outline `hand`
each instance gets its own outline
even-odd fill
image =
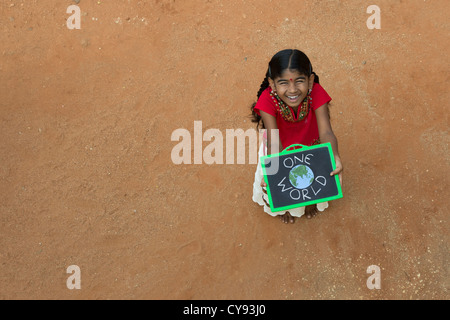
[[[335,156],[336,169],[333,171],[332,171],[330,175],[333,176],[337,174],[338,174],[339,180],[342,187],[342,180],[343,166],[341,160],[339,156]]]
[[[267,188],[267,184],[265,182],[264,178],[262,178],[261,183],[261,185],[260,183],[261,187],[265,188],[266,186]]]

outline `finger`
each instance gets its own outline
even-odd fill
[[[338,167],[329,174],[332,176],[333,176],[337,174],[341,174],[343,170],[343,169],[342,167]]]

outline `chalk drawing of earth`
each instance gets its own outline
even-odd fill
[[[308,166],[304,165],[299,165],[294,167],[290,170],[289,177],[291,184],[296,188],[300,189],[304,189],[310,186],[314,180],[314,175],[312,171]]]

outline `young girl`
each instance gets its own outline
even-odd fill
[[[331,126],[328,105],[331,98],[319,83],[319,78],[314,72],[309,59],[304,53],[298,50],[289,49],[281,51],[274,55],[269,64],[266,76],[257,95],[258,101],[252,105],[253,122],[257,122],[257,129],[262,119],[262,128],[266,130],[263,141],[259,150],[259,156],[278,153],[293,144],[301,144],[309,146],[326,142],[330,142],[335,157],[336,169],[329,174],[334,175],[338,174],[341,184],[343,167],[338,151],[338,143]],[[315,217],[317,210],[322,211],[329,207],[327,202],[282,212],[271,212],[268,200],[266,188],[260,163],[258,162],[253,189],[253,200],[264,207],[264,211],[272,216],[279,215],[282,221],[286,223],[295,223],[295,217],[300,217],[305,214],[307,218]],[[278,129],[278,138],[272,140],[272,130]]]

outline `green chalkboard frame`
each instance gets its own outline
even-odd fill
[[[333,196],[309,201],[291,205],[275,208],[273,205],[272,196],[267,176],[267,171],[265,165],[265,159],[296,153],[300,151],[306,151],[319,148],[327,147],[330,156],[331,164],[334,171],[336,166],[334,157],[330,143],[323,143],[312,146],[307,146],[299,144],[295,144],[290,146],[286,148],[281,152],[277,154],[273,154],[261,157],[260,160],[262,168],[264,180],[268,187],[266,188],[269,201],[270,208],[272,212],[286,211],[292,209],[306,206],[318,203],[330,201],[338,199],[343,197],[341,185],[339,179],[337,175],[334,176],[338,193]],[[287,150],[295,147],[301,147],[301,150],[297,149],[291,150]]]

